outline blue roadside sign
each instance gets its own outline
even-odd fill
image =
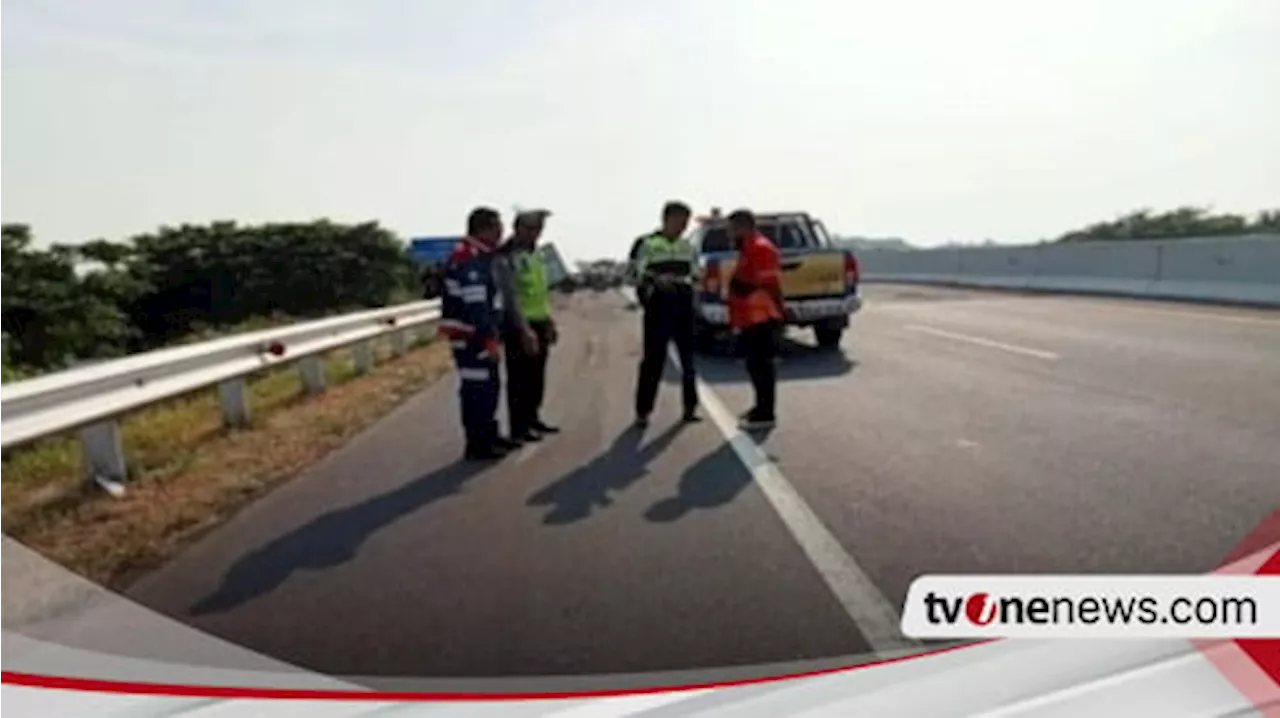
[[[411,238],[408,253],[412,260],[423,264],[440,262],[447,258],[453,246],[462,237],[454,236],[446,237],[427,237]]]

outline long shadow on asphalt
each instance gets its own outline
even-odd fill
[[[360,546],[380,529],[424,506],[459,493],[465,483],[487,467],[481,463],[458,462],[416,479],[395,490],[321,516],[243,557],[231,567],[216,590],[191,607],[190,615],[197,616],[229,610],[274,590],[296,571],[303,569],[318,570],[340,565],[354,558]]]
[[[751,475],[737,458],[729,444],[722,444],[719,448],[692,465],[683,473],[678,485],[676,495],[656,502],[644,514],[649,521],[661,523],[673,522],[685,517],[696,511],[713,509],[731,503],[752,481]]]
[[[623,491],[648,474],[648,464],[668,447],[686,425],[678,423],[667,428],[641,448],[644,431],[630,426],[620,434],[606,451],[567,475],[542,488],[529,497],[527,504],[531,506],[553,506],[543,520],[543,524],[554,525],[570,524],[588,518],[594,509],[608,507],[613,503],[609,493]]]

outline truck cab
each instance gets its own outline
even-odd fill
[[[781,251],[781,282],[785,305],[785,324],[811,329],[820,348],[837,348],[852,315],[860,309],[858,262],[853,252],[834,246],[822,222],[805,212],[777,212],[756,215],[757,229]],[[700,281],[695,293],[696,330],[701,344],[718,344],[730,336],[727,299],[728,283],[737,261],[737,253],[728,235],[727,221],[716,210],[710,216],[697,218],[690,240],[698,254]]]

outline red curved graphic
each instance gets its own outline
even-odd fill
[[[758,684],[830,674],[911,660],[984,644],[992,641],[975,641],[872,662],[798,673],[730,681],[682,685],[587,691],[504,693],[387,691],[350,689],[294,689],[152,683],[43,675],[12,671],[0,671],[0,682],[29,687],[124,694],[211,698],[367,701],[442,701],[559,699],[611,697],[706,689]],[[1228,556],[1239,557],[1241,547],[1254,548],[1253,554],[1261,554],[1261,538],[1269,538],[1270,554],[1254,573],[1280,575],[1280,513],[1278,509]],[[1232,641],[1274,685],[1280,685],[1280,640],[1240,640]],[[1244,685],[1227,666],[1219,664],[1219,669],[1259,706],[1271,700],[1271,689],[1253,682]],[[992,614],[984,617],[982,608],[989,605],[987,593],[979,593],[968,598],[965,611],[975,623],[984,618],[989,622]]]
[[[1280,700],[1280,640],[1268,639],[1244,639],[1223,643],[1207,641],[1194,642],[1221,674],[1258,708],[1269,711],[1263,714],[1280,716],[1280,709],[1276,709],[1276,701]],[[1219,571],[1233,573],[1280,574],[1280,509],[1272,512],[1232,550],[1219,566]],[[1270,553],[1253,568],[1250,557],[1264,555]],[[1232,567],[1242,563],[1247,565],[1242,569]]]
[[[0,682],[38,688],[178,697],[300,700],[377,701],[468,701],[574,699],[613,697],[698,690],[759,684],[824,675],[895,663],[945,653],[986,643],[991,641],[977,641],[970,643],[943,647],[914,654],[852,665],[797,673],[720,682],[621,689],[507,693],[405,691],[389,691],[348,689],[296,689],[156,683],[53,676],[3,670]]]
[[[1274,683],[1280,685],[1280,639],[1245,639],[1237,641],[1240,647]],[[1280,550],[1276,550],[1273,554],[1256,572],[1260,575],[1280,575]]]

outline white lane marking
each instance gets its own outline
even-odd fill
[[[906,325],[906,329],[973,344],[1052,361],[1061,358],[1057,353],[1015,345],[975,336],[957,333],[921,325]]]
[[[700,402],[713,422],[750,473],[757,485],[871,648],[878,653],[896,652],[919,644],[903,635],[900,629],[901,619],[898,612],[854,559],[831,533],[778,468],[749,435],[738,429],[737,420],[710,387],[699,377],[697,384]],[[668,351],[669,360],[679,369],[679,358],[673,350]]]
[[[514,461],[515,464],[521,464],[527,461],[537,454],[540,447],[541,447],[541,443],[531,443],[524,446],[517,455]]]

